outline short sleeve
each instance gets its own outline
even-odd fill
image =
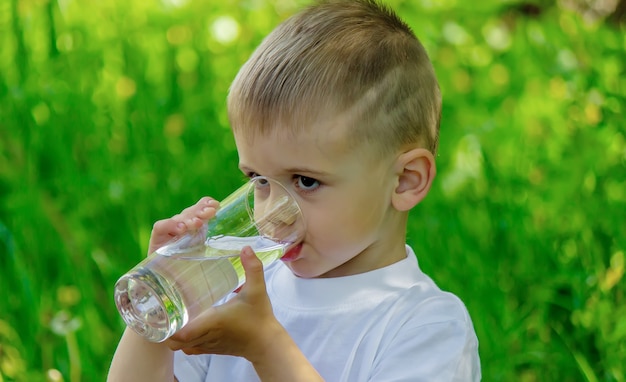
[[[461,320],[453,320],[444,322],[432,323],[407,330],[401,330],[398,335],[383,352],[379,353],[370,381],[419,382],[423,381],[434,382],[450,382],[481,381],[480,364],[478,354],[478,343],[471,324]]]

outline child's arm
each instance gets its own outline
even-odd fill
[[[165,381],[170,382],[174,380],[173,367],[173,353],[166,344],[149,342],[138,335],[130,329],[126,329],[119,343],[111,364],[107,381]],[[148,253],[152,253],[165,244],[174,237],[181,235],[188,231],[201,228],[203,222],[215,215],[215,209],[218,203],[210,198],[204,197],[195,204],[169,219],[160,220],[154,224],[150,240]]]
[[[138,335],[130,329],[126,329],[119,343],[111,364],[108,376],[107,381],[114,382],[130,381],[134,382],[149,381],[165,381],[170,382],[174,381],[173,366],[173,353],[164,343],[153,343],[149,342]]]
[[[174,381],[173,368],[173,350],[183,349],[187,354],[225,354],[244,357],[252,363],[262,381],[322,381],[322,379],[275,317],[267,294],[262,263],[249,247],[242,252],[241,258],[247,280],[238,295],[222,305],[213,307],[191,322],[164,343],[155,344],[145,340],[128,328],[125,332],[114,355],[109,374],[109,381]],[[214,215],[218,203],[210,198],[203,198],[194,205],[169,219],[161,220],[154,225],[150,241],[149,253],[153,252],[172,238],[191,230],[198,229]]]
[[[272,307],[267,294],[262,263],[248,246],[242,251],[241,259],[246,275],[246,282],[237,296],[222,305],[213,307],[166,341],[173,350],[181,349],[188,354],[224,354],[244,357],[253,364],[257,373],[262,381],[324,381],[309,362],[286,331],[273,315]]]

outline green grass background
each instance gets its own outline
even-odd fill
[[[266,33],[305,2],[301,1],[226,0],[221,2],[190,0],[100,1],[3,0],[0,4],[0,381],[103,381],[123,325],[113,304],[112,289],[117,278],[145,255],[152,222],[172,215],[206,194],[220,199],[242,182],[226,117],[225,94],[237,70]],[[571,7],[552,1],[388,1],[413,28],[427,48],[437,70],[444,97],[438,176],[430,196],[412,212],[408,241],[418,252],[421,265],[443,287],[465,300],[479,335],[484,381],[625,381],[626,368],[626,318],[624,267],[626,244],[626,141],[624,123],[626,108],[626,28],[599,8]]]

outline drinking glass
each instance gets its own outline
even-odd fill
[[[244,283],[245,277],[239,255],[245,246],[250,246],[265,265],[280,258],[292,247],[301,241],[305,230],[305,226],[301,211],[295,199],[285,187],[277,181],[266,177],[255,177],[231,194],[220,203],[216,213],[201,229],[176,238],[158,249],[120,278],[115,285],[114,299],[118,310],[126,325],[151,342],[162,342],[204,311]]]

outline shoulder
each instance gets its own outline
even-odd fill
[[[481,377],[478,341],[470,316],[463,302],[454,294],[440,290],[433,282],[430,286],[417,285],[406,290],[396,302],[395,312],[390,316],[385,336],[381,341],[380,351],[374,363],[373,373],[377,378],[402,373],[406,373],[407,380],[432,381],[478,381]],[[421,378],[414,379],[418,374]]]
[[[417,285],[406,290],[399,299],[399,302],[402,306],[408,321],[412,322],[414,326],[434,324],[450,321],[457,321],[467,323],[471,322],[470,316],[464,303],[456,295],[441,290],[433,283],[431,287],[426,290],[421,286]]]
[[[390,316],[385,337],[382,341],[376,371],[384,374],[403,367],[398,363],[389,360],[397,360],[411,364],[407,372],[427,376],[424,380],[467,381],[480,381],[480,362],[478,350],[478,341],[470,315],[463,301],[454,294],[443,290],[428,276],[421,271],[415,260],[417,276],[414,283],[400,294],[395,303],[394,311]],[[420,367],[415,365],[416,360],[420,360]],[[409,251],[409,256],[414,255]]]
[[[414,283],[401,292],[396,303],[398,311],[394,318],[401,327],[403,331],[412,330],[428,327],[432,329],[447,327],[456,329],[461,336],[475,336],[472,322],[468,311],[462,300],[453,293],[443,290],[427,275],[423,273],[414,257],[413,263],[416,276]],[[411,249],[407,247],[408,257],[415,256]]]
[[[433,324],[448,321],[471,322],[469,314],[464,303],[459,297],[452,293],[441,289],[432,278],[423,272],[420,268],[415,254],[411,248],[407,246],[407,264],[406,268],[411,268],[414,276],[413,280],[401,294],[397,301],[402,305],[408,316],[416,325],[422,325]]]

